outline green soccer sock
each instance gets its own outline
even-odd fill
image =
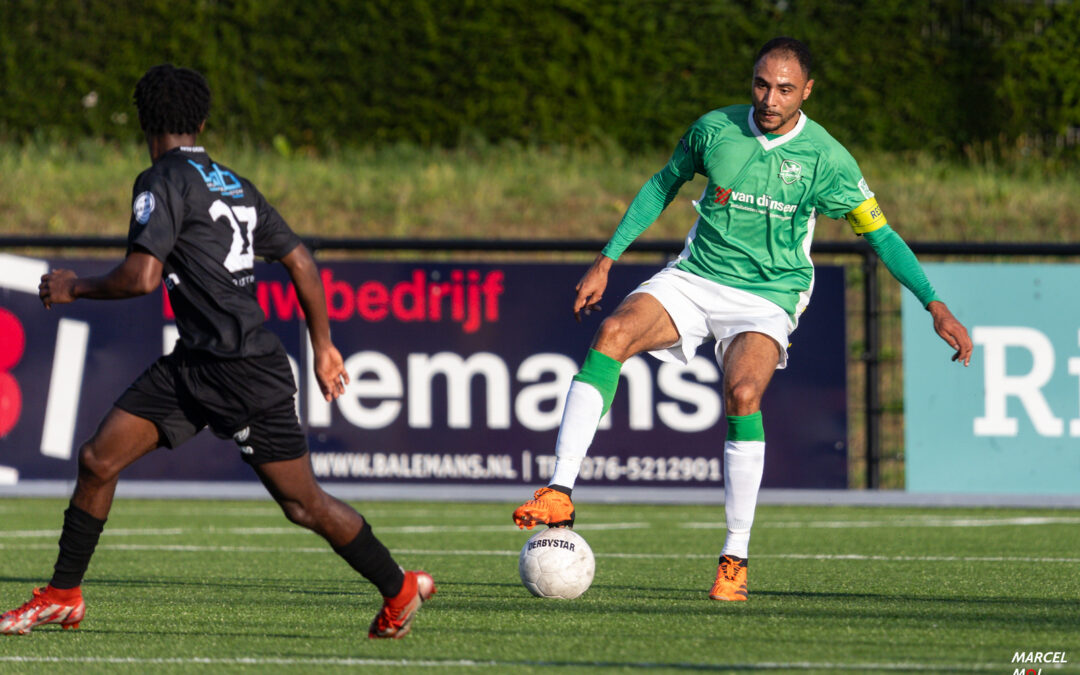
[[[741,416],[727,416],[728,429],[726,439],[734,441],[765,441],[762,419],[762,413],[759,411],[749,415]]]
[[[607,413],[611,406],[618,385],[621,362],[594,349],[590,349],[578,374],[572,379],[589,384],[599,391],[603,400],[603,411],[601,416]]]

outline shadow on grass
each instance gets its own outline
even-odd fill
[[[579,617],[611,615],[668,618],[675,612],[679,617],[696,620],[715,617],[727,620],[754,620],[779,617],[812,622],[877,622],[888,621],[923,625],[929,619],[960,625],[1026,629],[1037,627],[1049,630],[1075,630],[1079,624],[1076,616],[1077,600],[1068,598],[986,597],[913,597],[890,594],[847,592],[752,591],[750,602],[725,603],[708,600],[702,589],[653,589],[629,586],[595,585],[585,595],[574,601],[547,600],[523,594],[518,599],[499,596],[480,597],[464,594],[454,598],[458,609],[498,614],[533,610],[542,605],[557,607],[562,612]],[[599,596],[598,591],[616,593],[615,598]],[[663,590],[664,594],[650,594],[655,590]]]
[[[498,665],[507,667],[534,668],[565,668],[571,672],[616,669],[623,671],[648,670],[660,670],[714,672],[758,671],[781,672],[785,671],[796,672],[834,672],[839,668],[834,665],[826,666],[810,663],[710,663],[665,662],[577,661],[568,660],[552,661],[521,661],[498,661]],[[905,669],[902,664],[893,664],[885,668],[874,668],[872,664],[867,671],[884,670],[892,672],[913,672],[926,670],[922,665],[915,665]],[[933,668],[934,673],[971,672],[971,667],[940,665]],[[853,669],[848,666],[845,670]]]
[[[582,598],[572,601],[542,599],[531,596],[517,582],[439,581],[438,604],[454,611],[482,612],[494,616],[534,611],[541,606],[582,618],[612,616],[671,617],[674,611],[681,618],[749,620],[782,616],[786,619],[835,622],[887,621],[923,624],[929,618],[959,625],[1075,630],[1077,599],[993,596],[979,597],[952,596],[934,597],[864,592],[752,590],[748,603],[722,603],[708,600],[702,588],[595,584]],[[361,578],[344,574],[341,580],[319,580],[300,585],[295,578],[237,577],[214,579],[163,578],[104,578],[88,580],[87,587],[138,589],[201,589],[221,601],[220,595],[244,594],[257,590],[260,596],[245,601],[254,604],[278,605],[281,593],[290,596],[289,602],[309,605],[333,597],[366,602],[378,598],[375,590]],[[26,583],[28,588],[45,584],[42,578],[2,576],[0,583]],[[191,605],[201,602],[196,598],[190,599]]]
[[[43,586],[48,582],[49,574],[45,574],[35,577],[8,577],[0,576],[0,583],[22,583],[33,584],[36,586]]]
[[[223,630],[211,630],[205,625],[189,631],[181,630],[162,630],[158,624],[151,623],[140,629],[105,629],[97,627],[93,622],[81,626],[75,631],[67,631],[57,625],[36,626],[31,633],[35,635],[43,633],[62,633],[75,636],[141,636],[150,635],[155,637],[162,636],[169,636],[181,638],[239,638],[246,639],[256,637],[260,638],[290,640],[302,640],[306,643],[320,640],[329,641],[338,639],[332,635],[319,635],[314,632],[292,633],[268,633],[255,627],[249,632],[231,632]]]
[[[954,604],[1000,604],[1011,607],[1026,605],[1039,606],[1058,606],[1077,608],[1078,598],[1033,598],[1002,596],[971,597],[967,596],[947,596],[935,597],[877,593],[839,592],[799,591],[776,591],[751,589],[751,597],[796,598],[811,600],[870,600],[905,603]]]

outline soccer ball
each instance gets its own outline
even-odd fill
[[[522,583],[536,597],[572,599],[584,593],[589,587],[594,577],[595,563],[591,549],[583,537],[569,528],[549,528],[532,536],[523,547],[519,559],[519,573]]]

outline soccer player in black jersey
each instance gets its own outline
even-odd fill
[[[295,385],[282,343],[263,324],[263,313],[256,299],[253,269],[255,255],[283,263],[296,288],[310,334],[316,379],[327,401],[341,396],[348,381],[342,357],[331,341],[324,291],[312,256],[283,219],[250,182],[210,158],[195,142],[209,114],[210,92],[205,79],[195,71],[166,64],[152,67],[136,85],[134,98],[153,164],[135,180],[127,254],[123,262],[103,277],[79,278],[71,270],[55,270],[42,277],[39,295],[46,308],[81,298],[120,299],[152,293],[164,279],[181,336],[173,352],[157,360],[122,394],[95,433],[79,450],[77,483],[64,519],[57,560],[50,584],[34,591],[31,601],[0,616],[0,633],[25,634],[38,625],[57,622],[65,628],[76,628],[86,612],[80,586],[107,518],[120,471],[144,455],[162,446],[174,449],[207,425],[216,436],[235,439],[241,454],[291,521],[322,535],[339,555],[378,588],[385,602],[369,628],[369,638],[403,638],[420,604],[436,592],[431,576],[421,571],[403,571],[375,536],[366,520],[351,507],[327,494],[316,482],[294,406]]]

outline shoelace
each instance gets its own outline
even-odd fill
[[[404,612],[404,608],[395,611],[389,608],[384,608],[379,614],[376,622],[377,630],[381,632],[387,629],[394,627],[396,623]]]
[[[0,615],[0,620],[16,619],[28,612],[39,609],[49,604],[49,601],[43,597],[45,593],[40,589],[33,589],[33,598],[17,608]]]
[[[720,565],[722,577],[730,581],[734,581],[736,578],[741,567],[740,565],[725,559]]]
[[[36,609],[45,606],[51,602],[44,597],[44,591],[38,587],[33,590],[33,597],[17,609],[11,610],[3,615],[4,617],[20,615],[29,610]]]

